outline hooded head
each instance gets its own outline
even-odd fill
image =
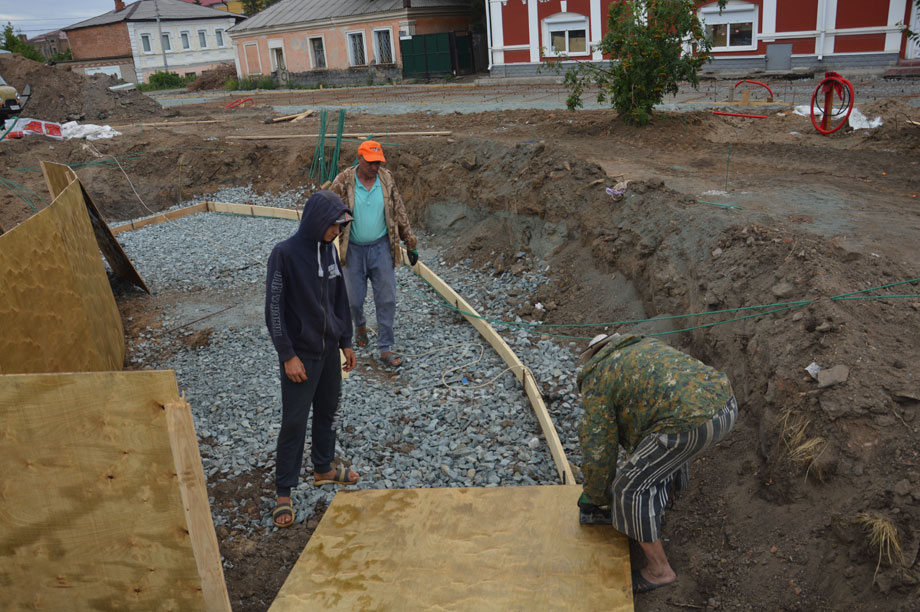
[[[338,224],[343,224],[352,220],[351,212],[345,205],[339,196],[328,190],[320,190],[313,194],[305,203],[299,228],[296,234],[297,237],[310,242],[320,242],[331,225]]]

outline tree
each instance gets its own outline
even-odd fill
[[[14,53],[18,53],[29,59],[40,62],[44,62],[45,58],[39,50],[15,34],[12,25],[9,21],[3,31],[1,48]]]
[[[255,14],[276,3],[281,0],[242,0],[243,10],[245,14],[250,16]]]
[[[697,15],[697,2],[693,0],[622,0],[609,5],[608,31],[597,47],[610,60],[601,64],[579,61],[569,68],[560,62],[570,58],[563,56],[551,63],[551,67],[560,72],[565,69],[564,84],[569,91],[567,106],[571,111],[583,106],[582,97],[586,86],[597,85],[599,103],[608,102],[617,110],[621,119],[630,124],[645,125],[650,120],[653,107],[668,94],[676,94],[682,81],[687,81],[697,88],[699,83],[698,72],[711,56],[711,41]],[[726,0],[719,0],[720,7],[724,7]]]

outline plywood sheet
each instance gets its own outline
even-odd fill
[[[0,534],[0,575],[4,609],[57,610],[229,610],[213,529],[203,488],[203,479],[188,406],[179,399],[172,371],[11,375],[0,377]],[[214,550],[201,552],[211,565],[203,575],[196,565],[195,543],[203,529],[210,529]],[[187,519],[183,499],[188,499],[195,518]],[[203,587],[201,574],[220,584]],[[224,595],[208,601],[206,592]]]
[[[98,245],[113,271],[118,276],[149,293],[149,289],[131,262],[89,194],[81,183],[82,194]],[[57,197],[71,182],[78,180],[72,169],[65,165],[42,161],[41,165],[46,182],[53,199]]]
[[[125,353],[124,334],[121,320],[93,234],[79,182],[75,181],[67,186],[51,205],[0,237],[0,373],[21,373],[118,370],[122,368]]]
[[[269,612],[316,610],[362,611],[469,610],[501,612],[551,610],[632,611],[632,601],[628,546],[626,538],[608,526],[580,526],[576,502],[582,488],[578,486],[339,491],[272,605]]]

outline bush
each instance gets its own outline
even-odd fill
[[[699,85],[698,72],[710,58],[711,42],[705,33],[696,13],[697,2],[693,0],[623,0],[609,5],[608,32],[597,46],[611,60],[603,65],[577,61],[573,67],[562,66],[563,57],[549,64],[556,71],[565,70],[564,84],[570,92],[566,105],[571,110],[581,107],[584,88],[590,84],[598,87],[598,103],[609,102],[625,122],[638,125],[648,124],[654,105],[660,103],[666,94],[677,94],[680,81],[689,81],[695,88]],[[719,0],[720,6],[724,6],[727,0]]]
[[[148,83],[139,83],[137,86],[140,91],[148,91],[183,88],[189,83],[198,78],[194,75],[183,77],[176,73],[170,72],[159,71],[149,76]]]

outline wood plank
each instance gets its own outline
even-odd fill
[[[412,269],[424,279],[446,300],[456,308],[468,314],[463,315],[467,320],[493,348],[511,370],[515,377],[522,383],[533,408],[563,484],[575,484],[575,479],[556,430],[531,372],[518,358],[506,341],[484,320],[478,314],[474,308],[422,262],[418,262]],[[404,248],[402,254],[403,262],[408,261]]]
[[[111,228],[113,233],[116,234],[125,231],[140,229],[147,226],[160,224],[168,221],[203,212],[207,212],[208,208],[206,203],[200,203],[174,210],[164,213],[160,213],[154,216],[136,220]]]
[[[293,123],[305,118],[311,115],[314,111],[310,109],[299,114],[295,117],[293,118],[291,122]]]
[[[90,218],[97,244],[108,262],[114,273],[119,277],[149,293],[150,291],[115,237],[111,229],[81,182],[82,195]],[[73,181],[79,181],[73,170],[65,165],[42,161],[40,163],[52,198],[56,198],[66,185]]]
[[[372,136],[376,138],[388,136],[448,136],[452,135],[452,131],[395,131],[393,132],[381,132],[343,133],[341,137],[350,138],[359,138],[366,139]],[[318,138],[320,134],[298,134],[288,135],[280,134],[278,135],[252,135],[248,136],[232,135],[227,135],[226,138],[233,139],[255,140],[270,139]]]
[[[301,215],[297,210],[246,204],[241,204],[221,202],[207,202],[209,212],[226,213],[258,217],[279,218],[299,220]]]
[[[170,441],[184,513],[202,587],[205,606],[209,612],[230,612],[231,608],[223,574],[219,546],[213,524],[204,474],[190,407],[184,399],[167,403],[164,407]]]
[[[43,610],[227,610],[207,605],[203,593],[217,591],[224,585],[202,585],[191,541],[210,519],[210,514],[186,521],[179,481],[183,477],[190,488],[200,486],[203,474],[190,479],[188,463],[177,471],[169,435],[178,440],[187,455],[197,445],[186,427],[170,432],[165,406],[179,400],[173,371],[145,371],[12,375],[0,377],[0,463],[0,512],[4,526],[0,544],[0,571],[4,608]],[[219,569],[211,567],[207,575],[217,577]],[[207,495],[198,489],[193,495]]]
[[[0,237],[0,333],[0,373],[10,373],[121,370],[125,354],[124,334],[121,319],[94,236],[79,182],[75,181],[69,184],[49,206]]]
[[[162,127],[166,127],[182,125],[209,124],[218,123],[229,121],[229,119],[218,119],[216,120],[199,120],[187,121],[165,122],[161,122],[147,123],[141,122],[134,124],[115,126],[110,126],[114,129],[120,130],[124,129],[133,128]]]
[[[270,608],[270,612],[291,612],[304,610],[479,611],[541,611],[545,610],[629,612],[633,610],[628,540],[609,526],[580,526],[576,502],[582,488],[578,486],[522,487],[339,491]]]

